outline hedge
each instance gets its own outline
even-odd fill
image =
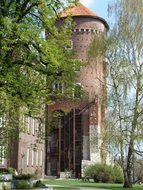
[[[89,177],[90,178],[94,180],[94,182],[112,183],[123,183],[123,175],[121,169],[117,166],[108,165],[100,164],[96,164],[94,165],[88,166],[84,173],[84,175]]]

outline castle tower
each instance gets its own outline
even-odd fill
[[[105,111],[104,106],[102,106],[102,100],[104,95],[104,91],[106,83],[105,79],[106,69],[106,64],[104,61],[104,56],[92,57],[91,59],[88,52],[91,44],[93,41],[95,36],[99,35],[106,34],[109,28],[109,27],[105,20],[98,16],[90,10],[80,3],[75,6],[71,7],[65,11],[61,13],[58,23],[60,25],[62,24],[62,20],[70,15],[75,23],[75,27],[73,33],[71,41],[73,50],[75,54],[75,59],[78,59],[87,64],[80,69],[81,70],[77,74],[77,83],[80,84],[84,91],[88,97],[86,100],[81,100],[77,106],[67,100],[62,101],[58,100],[54,105],[49,106],[49,117],[52,117],[52,113],[58,110],[61,110],[61,112],[65,113],[60,120],[60,127],[53,130],[49,137],[47,151],[47,175],[59,175],[60,172],[64,172],[66,170],[74,170],[76,178],[80,172],[81,174],[84,167],[89,164],[95,163],[99,163],[103,162],[102,153],[102,149],[101,145],[102,143],[101,136]]]

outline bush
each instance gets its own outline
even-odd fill
[[[18,180],[29,180],[33,178],[35,176],[32,174],[21,174],[19,175],[15,175],[14,174],[13,179]]]
[[[31,186],[28,181],[24,180],[17,180],[13,181],[14,190],[15,189],[30,189],[31,187]]]
[[[110,165],[97,164],[89,166],[87,169],[86,168],[84,175],[86,176],[90,176],[88,177],[94,180],[94,182],[113,183],[123,183],[123,176],[121,171],[118,167],[114,167]]]
[[[11,167],[8,167],[7,169],[8,173],[14,175],[15,173],[15,169]]]
[[[15,172],[15,169],[11,167],[7,167],[9,168],[0,168],[0,174],[12,174],[12,176]]]
[[[41,180],[39,180],[35,182],[37,183],[33,184],[35,185],[33,186],[37,188],[38,187],[44,187],[44,185]]]
[[[2,190],[10,190],[10,188],[6,185],[2,185]]]
[[[8,174],[8,172],[9,174],[8,169],[4,168],[0,168],[0,174]]]
[[[123,173],[120,167],[119,166],[115,166],[114,168],[115,182],[116,183],[123,183],[124,179],[123,177]]]

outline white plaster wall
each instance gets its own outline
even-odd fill
[[[90,143],[89,140],[89,136],[83,136],[83,160],[89,160],[90,158],[90,151],[89,146],[90,148],[89,143]]]
[[[99,163],[101,162],[100,149],[101,140],[100,139],[100,126],[98,125],[90,125],[89,127],[90,139],[89,137],[90,143],[90,158],[91,162]]]

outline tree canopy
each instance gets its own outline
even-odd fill
[[[63,25],[56,27],[56,21],[60,19],[58,13],[66,7],[76,2],[72,0],[61,0],[63,1],[55,0],[1,0],[0,3],[0,129],[0,144],[7,144],[10,140],[18,138],[19,133],[17,132],[23,131],[23,118],[24,114],[34,117],[40,117],[41,121],[45,123],[45,105],[49,104],[53,101],[52,96],[58,95],[53,91],[52,86],[53,82],[64,83],[65,85],[65,96],[67,96],[73,85],[75,76],[76,66],[79,67],[79,62],[73,59],[74,57],[73,52],[65,49],[69,44],[69,39],[71,38],[72,30],[74,24],[71,18],[64,19]]]
[[[113,3],[110,9],[114,17],[114,21],[113,27],[110,33],[110,44],[108,48],[107,54],[109,59],[109,79],[108,81],[110,84],[108,88],[109,96],[109,106],[108,108],[109,112],[108,118],[110,127],[108,132],[110,133],[109,137],[114,157],[122,167],[124,174],[124,187],[131,187],[133,182],[132,175],[133,172],[134,156],[137,155],[143,156],[143,151],[141,145],[143,141],[142,137],[143,135],[143,93],[143,26],[142,22],[143,18],[143,0],[136,0],[136,2],[133,0],[118,0]]]
[[[56,27],[55,23],[58,18],[58,12],[68,5],[75,2],[74,1],[66,0],[61,1],[57,0],[8,0],[2,0],[0,3],[0,74],[0,101],[1,113],[6,112],[10,105],[15,102],[28,107],[29,109],[33,109],[33,107],[40,106],[46,101],[50,101],[50,97],[49,95],[51,92],[49,88],[51,83],[55,80],[69,81],[73,81],[74,71],[73,67],[74,63],[72,51],[65,51],[65,47],[68,45],[72,30],[72,23],[71,19],[65,19],[64,25],[59,28]]]

